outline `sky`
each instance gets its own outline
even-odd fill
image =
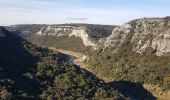
[[[142,18],[147,17],[161,17],[170,16],[170,0],[0,0],[0,24],[1,26],[19,24],[54,24],[75,23],[80,23],[99,24],[116,25],[120,25],[134,19]]]

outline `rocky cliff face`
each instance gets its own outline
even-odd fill
[[[79,38],[84,42],[82,43],[86,46],[90,46],[94,48],[98,48],[97,47],[99,43],[100,40],[101,42],[101,39],[107,37],[104,35],[104,36],[100,33],[107,34],[109,33],[107,32],[108,33],[103,33],[106,32],[107,31],[103,31],[104,29],[101,31],[101,27],[99,30],[100,30],[99,32],[97,28],[96,29],[92,28],[94,29],[91,28],[91,29],[87,27],[82,25],[83,26],[79,25],[81,26],[73,26],[61,25],[57,25],[55,26],[46,26],[41,28],[40,31],[39,31],[35,34],[42,36],[42,35],[45,36],[59,36],[57,37],[64,36],[70,36],[68,37],[74,36]],[[111,32],[110,33],[111,35]]]
[[[70,35],[69,33],[69,36],[74,36],[82,39],[84,45],[87,46],[97,47],[98,43],[96,42],[98,41],[90,37],[88,33],[88,29],[85,27],[79,27],[74,29],[73,29]]]
[[[108,37],[104,43],[105,48],[112,47],[116,51],[118,47],[119,47],[125,42],[129,42],[133,47],[133,51],[135,51],[139,53],[141,53],[145,52],[147,48],[151,48],[155,51],[156,55],[160,56],[166,54],[170,52],[170,22],[169,17],[165,17],[167,18],[146,18],[134,20],[117,27],[113,30],[112,34]]]
[[[70,26],[46,26],[44,27],[43,27],[35,34],[40,35],[54,35],[52,36],[58,35],[56,36],[68,35],[68,33],[70,33],[74,28]]]

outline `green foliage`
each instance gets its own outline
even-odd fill
[[[0,37],[0,95],[0,99],[27,99],[34,99],[32,100],[39,99],[47,100],[66,99],[98,99],[98,94],[96,97],[96,92],[100,90],[100,98],[103,93],[103,98],[107,99],[107,98],[119,100],[123,100],[127,98],[125,98],[117,91],[115,91],[107,87],[106,84],[91,73],[85,70],[81,69],[77,66],[68,64],[65,62],[62,54],[53,54],[53,52],[47,49],[38,47],[39,46],[34,45],[29,42],[18,37],[14,36],[7,31],[3,30],[6,35],[5,39]]]
[[[55,36],[43,36],[31,35],[28,37],[26,38],[31,41],[35,44],[40,45],[38,46],[53,47],[64,49],[67,50],[71,50],[79,52],[85,52],[86,49],[88,49],[88,47],[85,47],[82,40],[79,38],[73,37],[75,36],[70,37],[66,36],[59,36],[61,37]]]
[[[167,56],[156,56],[153,49],[149,48],[146,49],[145,53],[141,54],[134,52],[132,48],[131,49],[132,45],[127,42],[125,42],[117,51],[119,52],[115,53],[111,53],[114,51],[110,48],[107,49],[103,52],[99,52],[102,50],[97,50],[96,52],[92,52],[90,55],[90,59],[87,63],[91,66],[94,66],[88,68],[90,69],[99,76],[103,77],[101,78],[109,79],[109,81],[113,81],[118,80],[116,81],[122,80],[127,81],[138,82],[142,83],[151,84],[155,85],[155,84],[159,85],[163,88],[166,89],[170,89],[169,79],[170,67],[170,58],[167,54]]]

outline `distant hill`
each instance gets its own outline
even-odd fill
[[[103,39],[109,36],[115,26],[104,25],[82,24],[68,24],[50,25],[38,25],[35,24],[31,25],[14,25],[6,28],[11,31],[13,31],[17,34],[26,39],[34,43],[35,44],[42,46],[54,47],[59,48],[70,50],[78,51],[80,52],[84,52],[88,49],[93,49],[97,48],[101,41],[103,41]]]

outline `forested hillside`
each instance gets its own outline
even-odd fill
[[[164,100],[168,100],[170,93],[170,51],[169,53],[170,47],[170,22],[169,17],[164,17],[166,18],[146,18],[133,20],[126,23],[119,27],[117,27],[113,30],[112,35],[109,36],[104,43],[104,46],[103,46],[99,49],[94,52],[93,51],[89,52],[89,59],[91,60],[87,60],[86,64],[90,65],[89,66],[88,68],[97,75],[108,81],[119,81],[121,80],[135,82],[140,83],[144,85],[148,85],[151,87],[146,86],[146,89],[151,90],[153,94],[154,92],[156,96],[161,98],[161,100],[164,98],[166,99]]]
[[[67,62],[63,60],[63,55],[59,53],[55,54],[51,51],[47,49],[38,47],[34,45],[27,41],[13,35],[2,27],[0,27],[1,32],[6,36],[0,37],[0,99],[28,99],[47,99],[49,100],[60,99],[106,99],[125,100],[124,96],[116,90],[110,88],[101,80],[91,73],[85,70],[81,69],[77,66],[67,64]]]

